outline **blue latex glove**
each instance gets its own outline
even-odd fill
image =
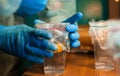
[[[70,43],[73,48],[74,47],[79,47],[80,45],[80,41],[78,40],[80,36],[78,32],[77,33],[78,29],[78,26],[74,23],[76,22],[83,16],[82,13],[79,12],[74,15],[68,18],[68,19],[62,22],[67,22],[71,24],[67,26],[66,29],[70,34],[69,33]]]
[[[53,53],[47,50],[52,50],[50,51],[54,50],[53,51],[57,49],[57,47],[52,43],[48,41],[48,40],[52,38],[52,34],[47,31],[43,30],[38,29],[40,30],[38,30],[30,27],[23,24],[24,25],[8,26],[0,26],[0,49],[7,53],[12,54],[12,55],[20,57],[34,62],[39,63],[43,62],[43,57],[52,57],[53,55]],[[39,37],[41,38],[38,38]]]
[[[48,1],[49,0],[22,0],[21,4],[19,8],[16,13],[18,15],[24,17],[37,13],[45,9],[46,5]]]
[[[64,21],[63,22],[67,23],[66,22],[71,24],[66,27],[66,32],[67,30],[70,34],[69,35],[70,40],[70,44],[72,47],[76,47],[75,48],[80,46],[80,41],[78,40],[80,36],[78,32],[77,33],[78,29],[78,26],[74,23],[77,22],[80,18],[81,20],[82,15],[83,17],[82,13],[79,12],[74,15],[70,17]],[[42,23],[46,23],[40,20],[35,20],[34,22],[35,24]]]

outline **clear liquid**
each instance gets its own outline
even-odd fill
[[[95,69],[100,70],[107,70],[105,71],[109,70],[113,70],[114,68],[114,62],[113,55],[111,51],[111,50],[106,49],[102,49],[96,40],[94,40],[94,50],[95,64]]]
[[[109,70],[113,70],[114,68],[114,61],[108,57],[100,57],[100,58],[95,60],[95,69],[100,70],[107,70],[105,71]]]
[[[62,53],[55,53],[53,57],[51,58],[45,58],[44,67],[44,73],[47,74],[62,74],[64,72],[65,66],[65,54],[67,53],[64,52],[60,52]]]
[[[47,74],[62,74],[64,71],[64,66],[45,66],[44,69],[44,73]]]

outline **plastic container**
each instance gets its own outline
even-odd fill
[[[70,51],[70,47],[68,33],[65,29],[68,24],[69,23],[45,23],[41,24],[36,24],[36,28],[41,29],[47,30],[48,31],[52,33],[53,35],[53,39],[49,40],[52,42],[56,44],[58,48],[54,53],[54,56],[51,58],[44,58],[44,73],[47,74],[60,74],[64,72],[65,66],[66,52],[69,52]]]

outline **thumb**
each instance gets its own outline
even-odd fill
[[[77,12],[77,13],[65,20],[62,22],[67,22],[71,24],[73,24],[78,21],[78,20],[82,18],[83,14],[81,12]]]

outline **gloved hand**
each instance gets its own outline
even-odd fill
[[[43,30],[38,29],[40,30],[38,30],[30,27],[23,24],[24,25],[8,26],[0,26],[0,49],[7,53],[12,54],[12,55],[20,57],[34,62],[39,63],[43,62],[43,57],[52,57],[53,55],[53,53],[47,50],[52,50],[50,51],[54,50],[53,51],[57,49],[57,47],[52,43],[47,40],[52,38],[52,34],[47,31]],[[38,38],[39,37],[41,38]]]
[[[76,22],[82,17],[82,13],[79,12],[77,13],[71,17],[64,21],[62,22],[67,22],[71,24],[67,26],[66,29],[70,34],[69,33],[70,43],[72,47],[76,47],[80,46],[80,44],[79,40],[78,40],[80,35],[79,34],[77,31],[78,31],[78,26],[74,23]]]
[[[48,1],[49,0],[22,0],[21,4],[19,8],[16,13],[16,15],[18,15],[24,17],[37,13],[45,9],[46,5]]]
[[[63,22],[67,23],[66,22],[71,24],[69,25],[67,25],[66,30],[67,31],[71,34],[69,34],[70,41],[70,45],[73,47],[75,47],[75,48],[80,46],[80,41],[78,40],[80,36],[78,32],[77,33],[78,29],[78,26],[74,23],[76,22],[83,16],[82,13],[79,12],[74,15],[63,21]],[[35,20],[34,22],[35,24],[42,23],[46,23],[40,20]]]

